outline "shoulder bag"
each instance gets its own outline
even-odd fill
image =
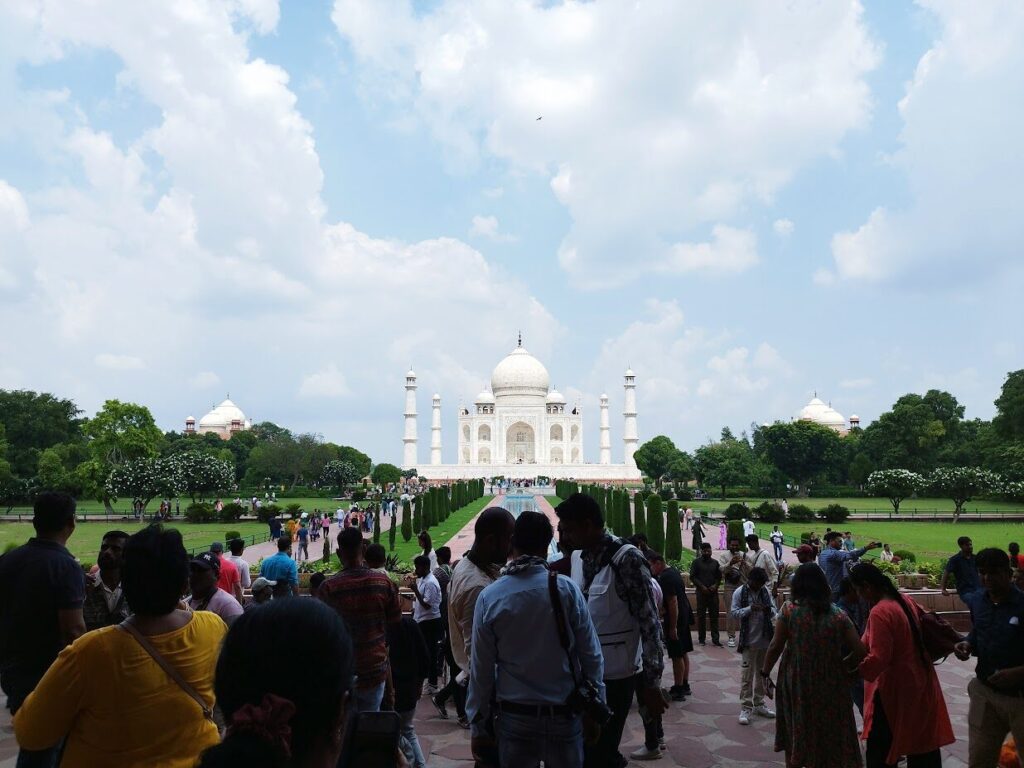
[[[175,684],[199,705],[206,720],[213,722],[214,718],[213,710],[193,686],[186,681],[181,675],[153,646],[149,641],[128,619],[117,625],[119,629],[132,636],[162,670],[168,675]]]

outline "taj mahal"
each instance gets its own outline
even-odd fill
[[[459,408],[457,424],[457,464],[442,464],[441,397],[433,394],[429,463],[419,463],[417,421],[417,376],[411,368],[406,374],[405,385],[406,394],[403,469],[418,469],[419,476],[432,480],[448,480],[498,476],[521,478],[545,477],[608,481],[640,480],[641,475],[632,457],[638,446],[635,373],[628,369],[624,375],[623,464],[612,464],[608,401],[607,394],[600,397],[600,425],[599,460],[590,464],[584,459],[582,410],[579,404],[569,405],[564,396],[550,385],[550,377],[544,365],[524,348],[520,337],[519,344],[493,370],[489,387],[477,395],[471,408]]]

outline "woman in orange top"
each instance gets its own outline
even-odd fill
[[[941,765],[940,747],[952,743],[955,739],[937,675],[924,647],[920,627],[921,608],[912,600],[901,595],[892,582],[873,565],[862,562],[851,569],[850,578],[862,598],[872,606],[863,638],[868,653],[858,667],[866,682],[863,737],[867,740],[866,760],[868,768],[896,766],[901,755],[906,755],[908,768],[936,768]]]
[[[201,752],[219,741],[218,729],[197,701],[171,678],[130,633],[114,625],[84,634],[62,652],[13,719],[18,744],[29,751],[51,747],[66,738],[61,766],[67,767],[95,766],[188,768],[193,765]],[[130,537],[123,551],[122,592],[134,613],[128,620],[198,695],[210,711],[214,707],[214,669],[226,626],[217,614],[206,612],[193,613],[182,607],[179,600],[188,582],[189,560],[179,532],[152,526]]]

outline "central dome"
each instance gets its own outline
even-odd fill
[[[491,390],[496,398],[507,396],[533,396],[544,398],[548,393],[550,381],[548,372],[544,366],[524,348],[520,346],[515,349],[496,366],[491,377]]]

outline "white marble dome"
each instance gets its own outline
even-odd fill
[[[519,395],[534,396],[541,398],[547,397],[550,384],[548,371],[541,362],[534,357],[524,348],[520,346],[515,349],[496,366],[491,375],[491,390],[496,398]]]
[[[809,421],[831,428],[837,431],[843,431],[846,427],[846,420],[842,415],[816,396],[807,405],[802,408],[798,415],[797,419]]]
[[[247,424],[246,416],[230,399],[226,399],[201,418],[198,426],[211,428],[224,427],[230,426],[232,422],[237,421],[243,425]]]
[[[489,404],[494,402],[494,397],[490,391],[485,389],[480,392],[477,396],[474,402],[478,404]]]
[[[565,404],[566,400],[564,396],[556,389],[552,389],[547,396],[546,401],[549,404]]]

